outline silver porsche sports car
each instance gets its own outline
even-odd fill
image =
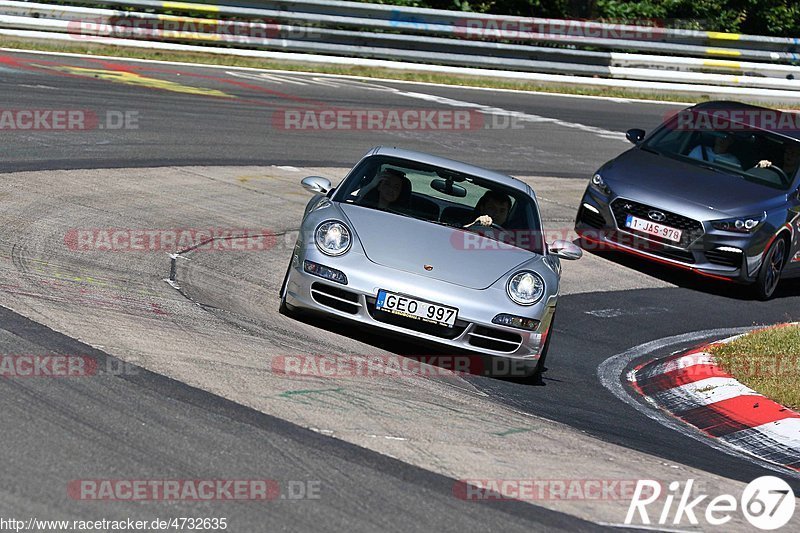
[[[369,151],[335,189],[325,177],[308,177],[302,180],[303,187],[315,194],[306,207],[300,231],[280,293],[282,312],[313,311],[431,342],[451,349],[522,361],[534,376],[542,369],[558,297],[562,259],[579,259],[582,250],[569,241],[545,242],[535,193],[527,184],[512,177],[467,164],[422,153],[379,146]]]

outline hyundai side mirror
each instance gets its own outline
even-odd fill
[[[635,145],[641,142],[644,138],[646,134],[645,130],[635,128],[633,129],[629,129],[626,133],[626,137],[628,141]]]
[[[549,253],[558,257],[561,259],[570,260],[576,260],[581,258],[583,254],[583,250],[570,241],[560,240],[555,240],[554,242],[548,245],[548,249]]]
[[[306,190],[315,194],[327,194],[331,189],[331,182],[326,178],[318,176],[310,176],[301,180],[301,184]]]

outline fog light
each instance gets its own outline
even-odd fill
[[[306,260],[304,262],[304,269],[307,273],[342,284],[347,284],[347,279],[345,274],[338,270]]]
[[[740,254],[744,252],[741,249],[733,247],[723,246],[719,247],[715,250],[722,252],[729,253],[738,253]]]
[[[493,318],[492,322],[495,324],[518,328],[528,330],[536,330],[539,324],[538,320],[506,314],[499,314]]]

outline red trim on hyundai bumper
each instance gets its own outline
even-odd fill
[[[730,282],[734,282],[731,278],[703,272],[695,268],[648,255],[625,247],[609,241],[601,241],[585,236],[580,231],[576,231],[581,238],[596,244],[605,245],[609,246],[613,249],[631,254],[656,262],[689,271],[705,277]]]

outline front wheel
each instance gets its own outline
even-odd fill
[[[528,378],[529,383],[541,383],[542,379],[542,375],[546,369],[545,363],[551,340],[554,332],[555,314],[554,312],[550,325],[543,349],[540,354],[540,356],[534,369]]]
[[[297,316],[297,311],[286,302],[288,290],[288,282],[292,267],[291,261],[287,269],[279,294],[280,298],[279,313],[285,316],[292,318]]]
[[[283,315],[289,318],[297,318],[299,314],[298,310],[291,306],[286,301],[286,296],[282,296],[280,301],[279,310],[279,314]]]
[[[786,249],[787,244],[785,238],[777,237],[765,253],[763,263],[759,272],[755,285],[756,296],[762,300],[768,300],[772,298],[778,285],[786,260]]]

